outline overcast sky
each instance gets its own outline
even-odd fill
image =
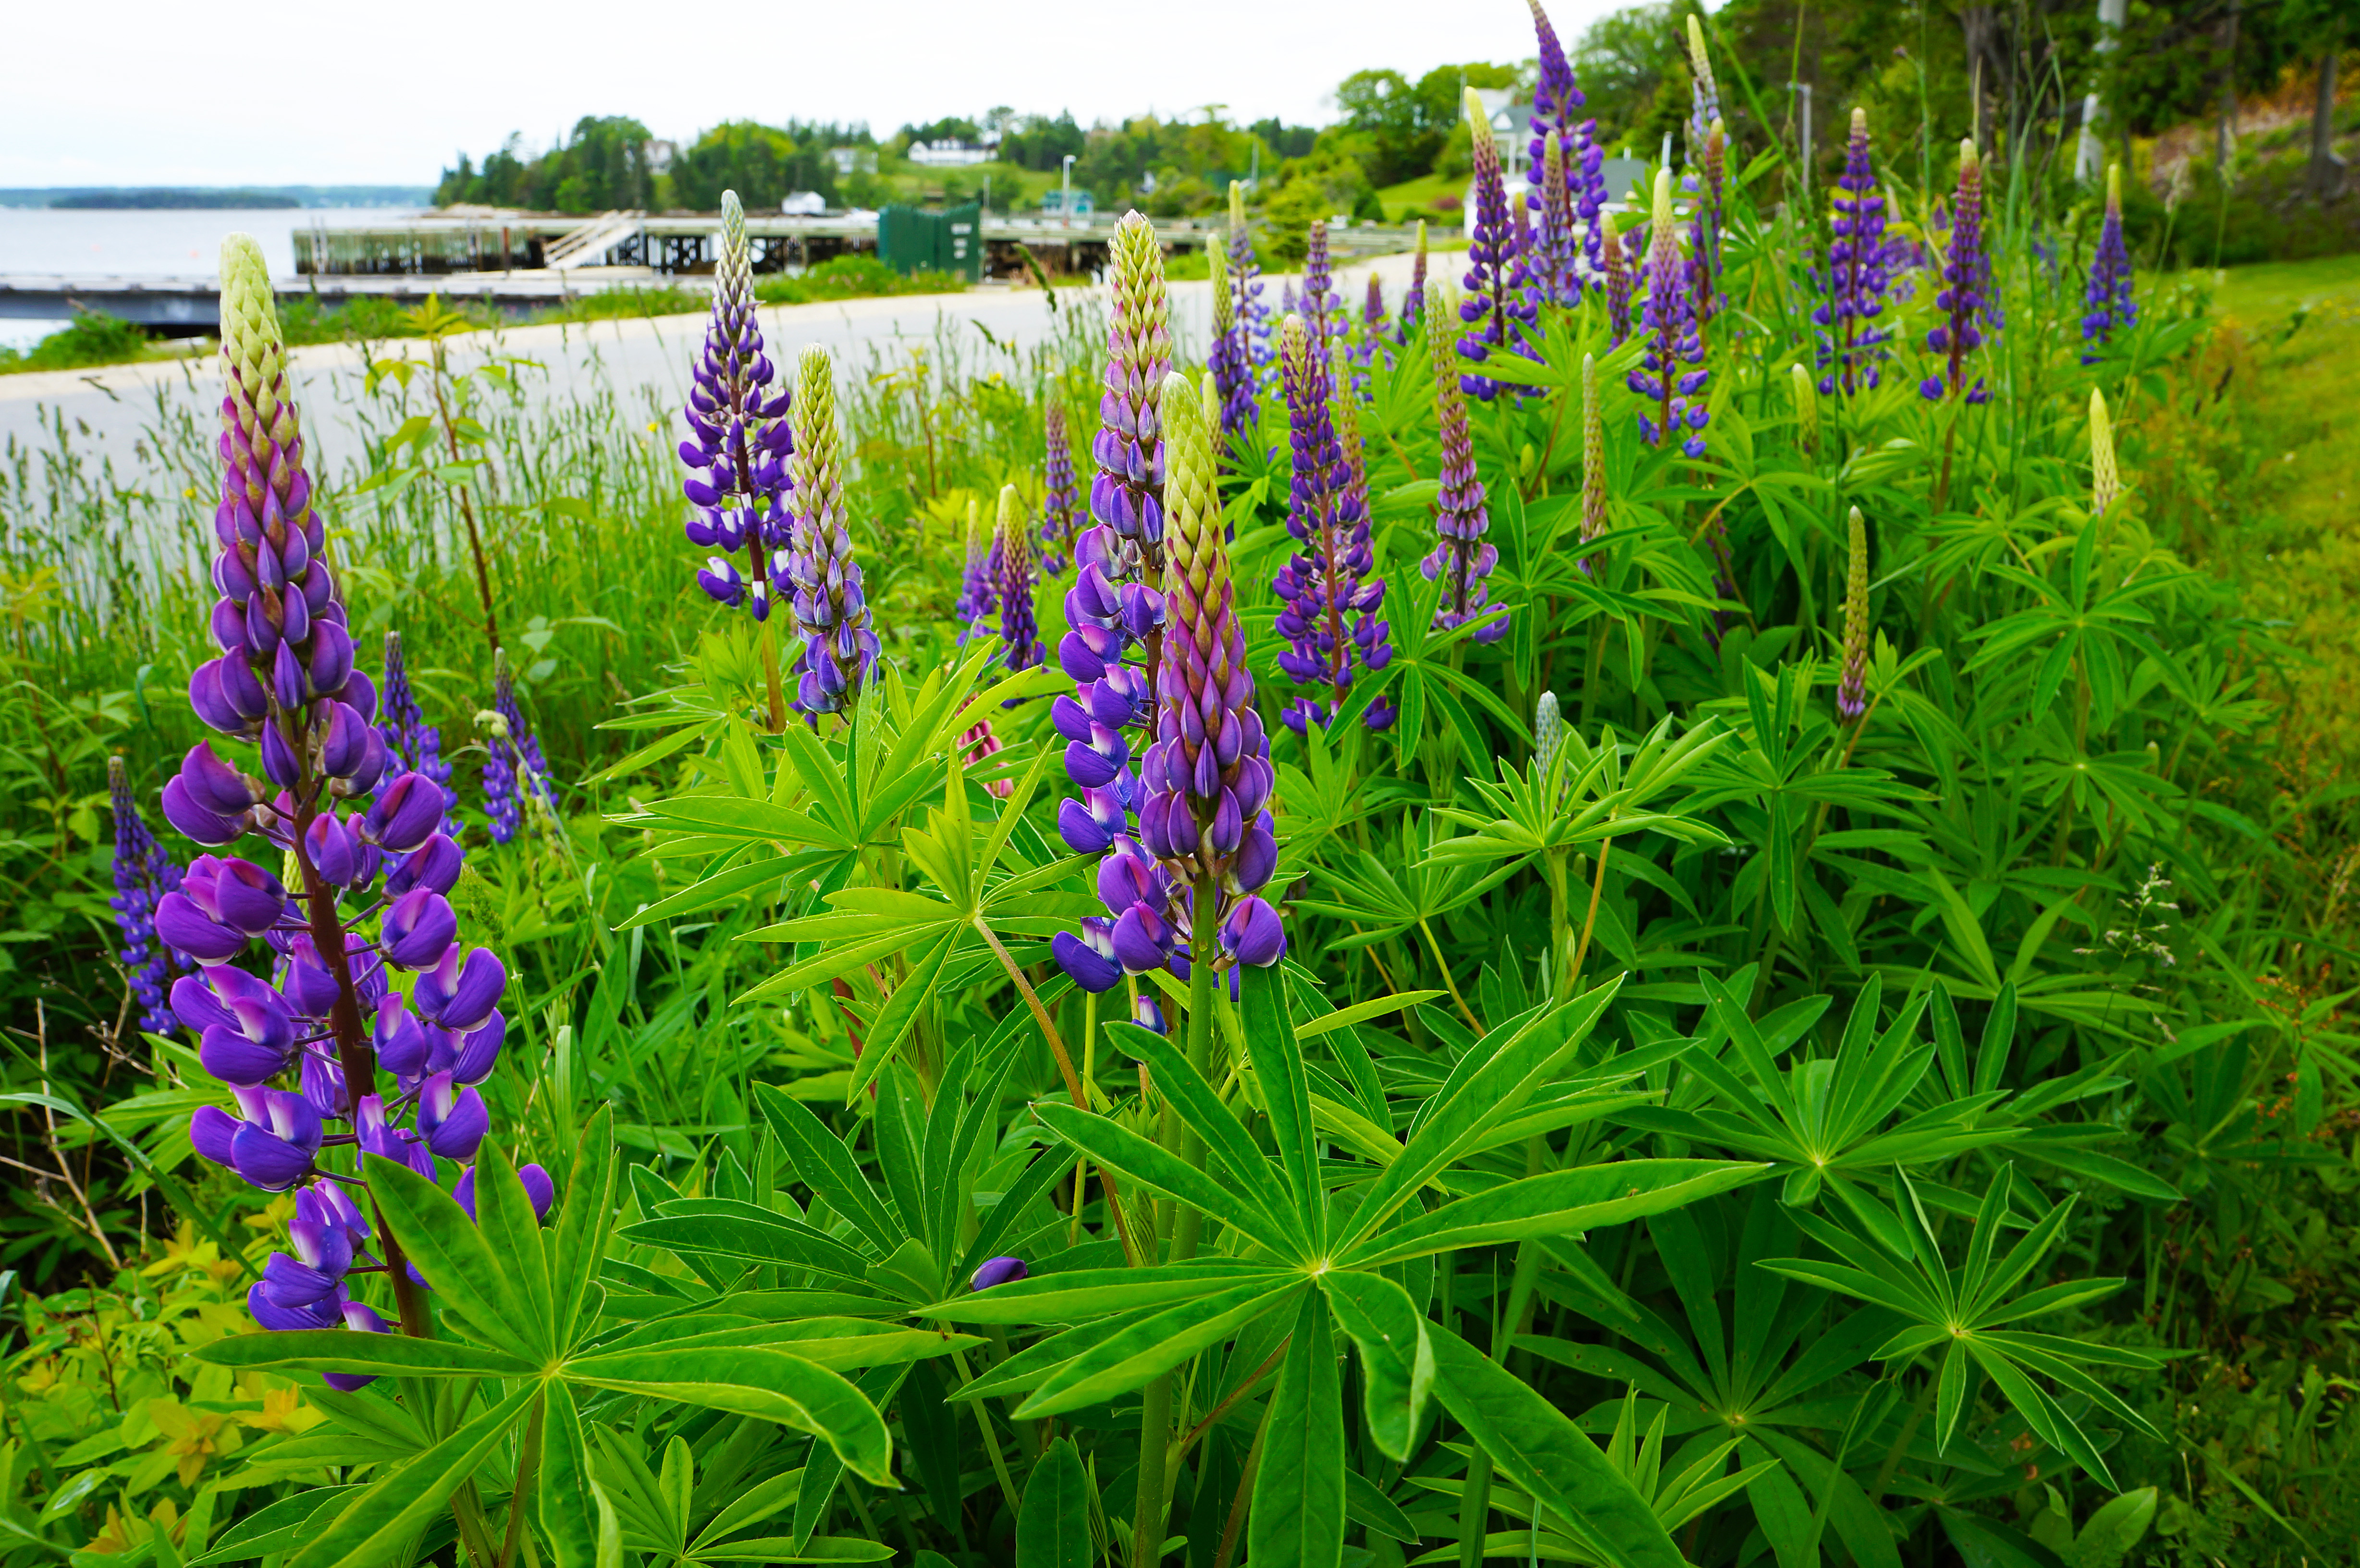
[[[1356,69],[1386,66],[1415,75],[1446,60],[1527,59],[1535,49],[1526,0],[1196,0],[1192,4],[1058,5],[1040,12],[974,0],[713,0],[689,6],[586,0],[563,5],[490,0],[464,5],[339,4],[254,9],[170,0],[111,0],[111,4],[12,5],[5,91],[0,91],[0,185],[429,183],[460,148],[479,157],[515,129],[540,147],[586,114],[632,114],[659,136],[683,138],[725,118],[866,120],[881,135],[904,123],[1009,104],[1022,112],[1071,110],[1083,124],[1149,109],[1171,117],[1222,102],[1232,118],[1327,124],[1334,85]],[[1550,14],[1568,44],[1613,0],[1554,0]]]

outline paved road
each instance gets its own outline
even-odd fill
[[[157,418],[157,397],[212,408],[222,396],[218,361],[209,360],[0,376],[0,449],[48,446],[48,422],[61,414],[87,458],[111,460],[119,483],[130,483],[148,466],[138,437]],[[832,304],[762,308],[764,338],[775,364],[789,367],[802,348],[815,344],[833,350],[841,366],[866,367],[869,345],[929,342],[945,324],[954,325],[971,351],[989,352],[989,339],[1025,349],[1056,334],[1058,320],[1039,290],[981,289],[956,296],[862,299]],[[486,352],[527,356],[550,371],[534,381],[536,397],[561,401],[607,382],[625,394],[650,387],[670,407],[682,403],[703,324],[701,315],[509,328],[459,339],[461,363]],[[357,348],[340,344],[299,348],[290,354],[310,442],[329,463],[350,452],[353,436],[347,412],[355,403],[364,363]],[[1172,286],[1175,335],[1188,358],[1199,354],[1210,325],[1210,286],[1200,282]],[[1352,264],[1338,284],[1356,307],[1369,269],[1384,278],[1389,300],[1396,302],[1411,268],[1408,256]],[[423,356],[415,341],[379,345],[383,353]],[[1057,298],[1063,306],[1091,298],[1095,292],[1065,290]],[[1270,278],[1267,298],[1277,305],[1281,280]]]

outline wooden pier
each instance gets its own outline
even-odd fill
[[[458,209],[359,226],[314,225],[295,234],[299,272],[311,276],[430,276],[538,271],[563,272],[585,267],[642,267],[663,278],[710,275],[716,261],[717,214],[610,212],[589,219],[551,214]],[[1054,276],[1093,275],[1104,267],[1115,224],[1110,216],[1021,217],[986,214],[982,225],[985,277],[1022,278],[1036,269]],[[842,255],[875,252],[877,214],[856,212],[809,216],[750,215],[746,219],[753,269],[758,273],[796,270]],[[1331,249],[1340,259],[1406,249],[1412,235],[1406,228],[1362,224],[1331,229]],[[1155,228],[1168,254],[1200,250],[1226,232],[1220,225],[1185,219],[1159,219]]]

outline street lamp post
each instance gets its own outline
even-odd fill
[[[1068,154],[1062,157],[1061,227],[1070,228],[1071,210],[1071,170],[1076,156]]]

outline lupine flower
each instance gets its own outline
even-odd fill
[[[1676,223],[1671,170],[1657,170],[1645,277],[1647,293],[1639,325],[1653,335],[1641,367],[1631,372],[1628,383],[1633,392],[1655,404],[1656,413],[1638,416],[1643,437],[1652,445],[1685,430],[1681,448],[1689,457],[1701,457],[1707,449],[1701,433],[1710,419],[1701,394],[1708,379]]]
[[[1834,211],[1829,267],[1829,298],[1812,314],[1821,332],[1819,392],[1850,394],[1880,384],[1879,360],[1889,334],[1873,325],[1883,309],[1888,282],[1885,251],[1885,215],[1884,197],[1876,191],[1865,111],[1856,108],[1852,113],[1845,170],[1830,201]]]
[[[733,607],[743,604],[758,621],[766,618],[783,576],[792,528],[783,495],[790,486],[787,465],[792,445],[788,389],[772,390],[773,369],[764,352],[754,297],[744,213],[735,191],[724,192],[713,306],[684,417],[693,433],[678,449],[683,463],[698,473],[683,482],[683,492],[695,509],[684,527],[690,543],[723,552],[708,558],[696,581],[712,598]],[[748,549],[751,579],[743,577],[730,557]]]
[[[1583,483],[1581,500],[1580,541],[1587,547],[1609,530],[1602,413],[1599,395],[1594,354],[1585,354],[1582,373],[1582,435]],[[1586,550],[1579,564],[1585,575],[1594,575],[1605,564],[1598,553]]]
[[[2092,494],[2091,515],[2093,519],[2103,516],[2119,497],[2121,487],[2108,408],[2102,391],[2093,387],[2091,397],[2090,423],[2092,473]]]
[[[1702,196],[1692,217],[1695,236],[1691,249],[1691,263],[1696,284],[1697,308],[1700,322],[1709,322],[1718,309],[1726,139],[1726,125],[1717,117],[1712,120],[1701,147]]]
[[[1428,340],[1434,370],[1440,455],[1437,525],[1439,539],[1435,550],[1419,563],[1426,581],[1444,580],[1447,585],[1435,613],[1435,626],[1447,631],[1486,615],[1486,578],[1497,561],[1497,548],[1483,539],[1488,528],[1487,493],[1476,469],[1465,394],[1450,373],[1450,347],[1440,333]],[[1472,634],[1475,642],[1497,641],[1508,630],[1506,615],[1494,616]]]
[[[1155,738],[1142,757],[1137,854],[1111,854],[1098,881],[1115,920],[1110,940],[1119,963],[1134,975],[1167,966],[1185,977],[1197,920],[1214,922],[1222,968],[1275,964],[1285,947],[1280,918],[1257,894],[1275,869],[1276,849],[1269,800],[1273,779],[1233,599],[1212,450],[1212,422],[1185,376],[1167,376],[1161,401],[1169,455],[1166,485],[1169,627],[1159,669]],[[1297,323],[1288,321],[1287,343],[1293,344]]]
[[[979,1291],[996,1285],[1020,1280],[1028,1277],[1028,1267],[1022,1259],[1012,1257],[997,1257],[986,1260],[974,1272],[970,1280],[970,1290]]]
[[[487,951],[463,953],[447,894],[458,877],[463,853],[440,829],[445,807],[439,782],[409,770],[378,787],[394,749],[377,727],[376,689],[355,669],[341,593],[321,559],[323,528],[313,509],[266,262],[253,240],[239,234],[224,245],[224,471],[213,628],[225,653],[191,681],[191,705],[213,728],[259,741],[268,783],[245,778],[201,744],[165,789],[167,815],[199,842],[223,847],[256,832],[300,874],[292,893],[257,864],[208,854],[156,905],[155,929],[202,960],[171,986],[171,1013],[199,1039],[198,1063],[228,1087],[236,1112],[209,1104],[191,1119],[196,1150],[266,1192],[297,1191],[287,1252],[274,1255],[247,1301],[264,1328],[389,1328],[374,1310],[350,1299],[348,1279],[371,1236],[364,1208],[342,1183],[368,1176],[361,1163],[329,1171],[344,1147],[392,1154],[436,1180],[439,1158],[469,1161],[489,1127],[475,1083],[493,1070],[505,1026],[497,1009],[506,974]],[[270,980],[226,963],[258,937],[275,958]],[[374,1083],[379,1067],[392,1067],[404,1087],[391,1115]],[[402,1295],[410,1275],[388,1236],[381,1266]],[[409,1000],[389,989],[389,968],[413,972]],[[328,1374],[337,1388],[358,1388],[367,1378]],[[376,940],[356,928],[377,910]],[[353,1128],[331,1139],[326,1126],[340,1120]],[[414,1128],[394,1120],[414,1105]],[[298,1088],[271,1086],[291,1073]]]
[[[147,825],[132,794],[124,760],[112,755],[108,759],[108,784],[115,832],[113,870],[115,891],[110,902],[123,941],[117,955],[139,1007],[141,1029],[153,1033],[169,1032],[174,1021],[165,1004],[165,988],[176,974],[186,967],[174,952],[158,941],[153,918],[159,899],[180,889],[183,874]]]
[[[1522,349],[1522,328],[1532,321],[1532,306],[1519,297],[1515,283],[1516,255],[1502,169],[1487,115],[1473,90],[1469,88],[1463,103],[1472,144],[1476,221],[1469,249],[1470,265],[1462,282],[1469,292],[1459,305],[1460,320],[1469,328],[1459,336],[1458,352],[1462,358],[1480,365],[1513,343]],[[1471,372],[1461,373],[1461,387],[1480,400],[1491,401],[1500,391],[1500,383]]]
[[[1064,402],[1052,398],[1045,411],[1044,517],[1041,534],[1043,572],[1052,576],[1063,573],[1085,515],[1080,504]]]
[[[1140,800],[1130,732],[1152,722],[1154,696],[1152,681],[1165,624],[1163,578],[1165,452],[1159,406],[1170,364],[1169,304],[1153,227],[1134,211],[1119,223],[1109,256],[1115,285],[1100,430],[1091,450],[1098,469],[1090,492],[1094,526],[1076,541],[1076,582],[1064,600],[1068,629],[1057,647],[1059,665],[1077,686],[1053,704],[1052,723],[1067,743],[1065,766],[1080,796],[1062,800],[1057,819],[1061,834],[1076,854],[1104,854],[1099,882],[1153,864],[1138,853],[1131,829]],[[1098,994],[1119,983],[1122,972],[1112,949],[1113,916],[1084,918],[1080,933],[1057,933],[1052,948],[1061,965],[1085,989]],[[1241,225],[1241,198],[1232,185],[1232,260]]]
[[[978,501],[968,498],[961,593],[954,607],[954,615],[962,626],[955,640],[962,648],[976,636],[981,635],[997,616],[1000,544],[996,528],[989,540],[979,532]]]
[[[2099,239],[2092,257],[2085,291],[2086,312],[2082,320],[2082,337],[2090,346],[2081,356],[2084,364],[2095,364],[2099,350],[2111,341],[2116,329],[2135,324],[2136,318],[2131,263],[2123,234],[2119,165],[2108,165],[2106,202]]]
[[[380,696],[377,727],[389,754],[388,766],[420,773],[440,786],[444,803],[442,833],[456,839],[460,831],[457,791],[451,787],[452,764],[441,756],[439,728],[427,723],[409,677],[399,634],[388,629],[384,643],[384,689]]]
[[[1845,722],[1858,722],[1867,710],[1864,685],[1869,637],[1869,550],[1864,518],[1856,505],[1850,509],[1848,561],[1844,608],[1842,671],[1837,697],[1838,711]]]
[[[961,743],[965,754],[966,767],[970,772],[981,769],[1004,749],[1004,745],[998,736],[989,717],[979,719],[964,733]],[[1014,781],[1004,777],[989,779],[985,785],[986,789],[996,798],[1005,800],[1012,798]]]
[[[1631,328],[1630,309],[1633,289],[1624,237],[1614,233],[1611,219],[1601,213],[1593,232],[1602,234],[1601,248],[1611,345],[1619,348],[1629,338]]]
[[[1553,25],[1537,0],[1528,0],[1535,29],[1537,67],[1531,108],[1529,168],[1542,168],[1546,136],[1553,132],[1559,135],[1561,142],[1569,142],[1576,112],[1587,104]],[[1525,204],[1535,212],[1543,211],[1543,201],[1537,188],[1526,191]]]
[[[1012,672],[1032,668],[1043,662],[1044,651],[1039,637],[1033,605],[1034,577],[1030,545],[1022,516],[1022,500],[1014,485],[1006,485],[1000,492],[995,545],[999,633],[1006,668]]]
[[[1797,412],[1798,445],[1805,452],[1817,455],[1819,440],[1819,415],[1817,390],[1808,372],[1799,361],[1791,365],[1791,387]]]
[[[1982,344],[1980,321],[1985,269],[1982,228],[1982,176],[1974,144],[1970,138],[1961,143],[1961,165],[1943,288],[1935,302],[1947,317],[1929,331],[1926,343],[1930,352],[1946,356],[1946,367],[1922,381],[1920,393],[1929,400],[1963,393],[1969,403],[1986,403],[1989,393],[1978,377],[1969,388],[1963,370],[1963,357]]]
[[[798,662],[798,707],[812,718],[850,707],[873,671],[880,649],[866,601],[860,569],[854,560],[845,512],[841,448],[831,359],[824,349],[811,347],[800,356],[794,407],[797,435],[792,465],[798,518],[792,563],[794,616],[806,642]]]
[[[1388,626],[1371,615],[1382,602],[1382,579],[1362,582],[1373,564],[1367,512],[1353,507],[1349,472],[1337,431],[1327,365],[1301,316],[1289,316],[1282,332],[1282,359],[1293,462],[1288,528],[1302,548],[1280,569],[1272,585],[1284,603],[1275,625],[1291,647],[1279,656],[1280,666],[1296,683],[1322,691],[1321,697],[1299,696],[1281,715],[1300,735],[1310,723],[1327,724],[1349,695],[1356,661],[1372,672],[1391,660]],[[1371,728],[1382,728],[1393,716],[1390,706],[1373,702],[1367,713]]]
[[[1570,219],[1577,218],[1584,227],[1583,251],[1593,272],[1601,267],[1597,218],[1607,198],[1602,177],[1603,151],[1595,143],[1595,121],[1575,115],[1586,103],[1553,26],[1536,0],[1529,0],[1535,28],[1538,73],[1535,87],[1528,154],[1530,167],[1546,169],[1546,138],[1553,131],[1558,138],[1568,194],[1564,206],[1567,237],[1564,256],[1568,268],[1560,298],[1572,303],[1571,290],[1583,281],[1573,263]],[[1541,186],[1526,191],[1525,205],[1543,216],[1542,228],[1546,231],[1549,198],[1545,179]]]
[[[1404,299],[1399,320],[1399,340],[1406,344],[1413,327],[1425,320],[1428,260],[1426,223],[1422,219],[1416,223],[1416,234],[1410,280]]]
[[[490,729],[483,773],[487,824],[495,844],[511,843],[522,827],[524,806],[529,800],[552,819],[557,809],[552,782],[539,743],[517,700],[505,649],[494,652],[495,702],[489,714],[478,716]]]
[[[1272,341],[1273,323],[1269,308],[1262,300],[1263,289],[1258,261],[1245,216],[1243,182],[1232,180],[1229,188],[1229,223],[1228,244],[1228,267],[1235,317],[1259,389],[1267,390],[1276,380],[1276,352]]]
[[[1236,454],[1252,429],[1256,397],[1253,374],[1233,291],[1229,283],[1223,252],[1218,247],[1207,247],[1214,317],[1207,363],[1222,398],[1218,458],[1224,472],[1232,471]]]

